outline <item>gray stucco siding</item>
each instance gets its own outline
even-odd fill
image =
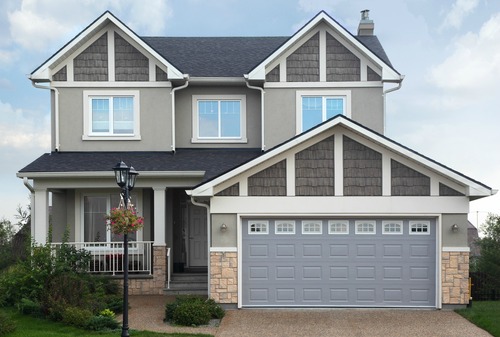
[[[467,234],[468,223],[467,214],[442,214],[442,247],[468,247]],[[457,224],[459,228],[457,232],[453,232],[451,228],[455,224]]]
[[[81,140],[84,133],[84,105],[83,96],[85,90],[97,91],[100,89],[66,88],[59,88],[60,96],[59,94],[60,151],[142,151],[146,150],[151,151],[169,151],[171,148],[171,101],[170,88],[128,88],[125,90],[139,90],[140,108],[140,128],[141,140],[115,140],[111,137],[105,140]],[[113,88],[105,88],[104,90],[114,90]],[[120,89],[115,89],[118,93]]]
[[[230,87],[222,86],[218,87],[198,86],[193,85],[175,92],[176,109],[176,147],[185,148],[215,148],[219,147],[228,148],[260,148],[261,144],[261,129],[260,125],[261,117],[260,109],[261,105],[260,100],[260,91],[249,89],[245,87]],[[247,143],[235,142],[205,142],[201,143],[192,141],[193,137],[193,96],[198,95],[210,95],[222,97],[234,95],[244,95],[246,99],[246,135]]]

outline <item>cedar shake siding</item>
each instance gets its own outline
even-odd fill
[[[149,60],[135,48],[119,35],[115,33],[115,81],[149,81]]]
[[[271,166],[248,178],[248,196],[286,196],[286,162],[287,161],[283,160]]]
[[[360,59],[351,52],[332,36],[327,33],[326,36],[326,80],[330,82],[360,81]]]
[[[316,34],[294,52],[294,53],[287,57],[286,63],[287,67],[287,82],[319,82],[319,33]]]
[[[391,160],[391,194],[394,196],[430,196],[430,178],[413,169],[394,160]]]
[[[266,75],[266,82],[279,82],[280,80],[280,66],[278,65],[268,73]]]
[[[444,184],[440,183],[439,184],[439,195],[442,196],[464,196],[464,194]]]
[[[56,81],[67,81],[67,66],[62,67],[57,73],[53,75],[53,80]]]
[[[334,137],[332,136],[300,152],[295,155],[296,196],[334,196]]]
[[[381,81],[381,76],[376,73],[373,69],[368,66],[367,67],[367,80],[370,81]]]
[[[157,66],[155,66],[156,72],[156,81],[168,81],[168,77],[167,73]]]
[[[107,33],[105,33],[79,55],[74,60],[74,81],[108,81],[108,46],[107,39],[108,41]]]
[[[343,136],[343,154],[344,176],[344,196],[382,196],[382,154],[371,149],[347,137]]]
[[[216,194],[216,196],[239,196],[239,183],[237,183],[223,190]]]

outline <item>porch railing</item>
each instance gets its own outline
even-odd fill
[[[77,249],[83,249],[89,251],[91,255],[88,270],[91,273],[95,273],[116,275],[123,272],[123,242],[69,242],[65,245],[73,246]],[[128,243],[128,249],[129,273],[133,274],[152,275],[152,241],[134,241]],[[56,250],[63,244],[61,243],[52,243],[52,247]]]

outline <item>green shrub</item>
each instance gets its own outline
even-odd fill
[[[16,329],[16,325],[14,321],[6,314],[4,312],[0,312],[0,336],[4,336],[13,331]]]
[[[197,301],[189,302],[180,303],[175,310],[173,314],[173,319],[172,321],[176,324],[187,326],[195,326],[208,324],[211,318],[211,314],[209,308],[205,303]]]
[[[40,316],[42,312],[41,311],[41,307],[39,303],[26,298],[22,298],[17,304],[17,308],[20,313],[28,315],[36,316]]]
[[[67,324],[79,327],[85,327],[92,316],[93,316],[91,311],[86,309],[82,309],[77,307],[67,307],[64,311],[62,321],[66,324]]]
[[[118,328],[120,324],[116,321],[114,317],[105,316],[101,316],[99,315],[97,316],[92,316],[87,323],[88,324],[84,327],[89,330],[99,331],[104,330],[113,330]]]

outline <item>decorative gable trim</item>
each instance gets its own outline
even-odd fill
[[[32,81],[41,82],[47,82],[51,81],[51,69],[64,61],[67,57],[84,44],[96,34],[101,31],[110,23],[112,23],[125,34],[147,52],[160,62],[160,63],[168,69],[168,79],[183,79],[185,78],[184,74],[176,68],[146,43],[134,32],[110,12],[107,11],[94,21],[46,61],[31,73],[30,78]]]
[[[260,156],[202,184],[198,185],[194,189],[186,191],[189,195],[198,196],[213,196],[215,192],[234,184],[240,181],[240,195],[247,195],[246,178],[255,173],[286,158],[287,162],[286,172],[287,186],[287,195],[296,195],[295,177],[296,159],[295,154],[315,144],[322,139],[331,136],[335,127],[341,127],[342,133],[365,147],[369,147],[373,151],[363,150],[363,161],[367,158],[380,165],[380,161],[376,158],[371,158],[378,152],[382,153],[382,163],[383,176],[382,195],[391,196],[391,184],[385,186],[384,180],[390,182],[392,177],[385,174],[391,172],[391,159],[395,158],[413,171],[417,171],[422,175],[432,175],[430,190],[430,196],[439,196],[439,183],[442,182],[464,191],[464,195],[472,199],[476,199],[497,193],[489,187],[445,166],[381,135],[343,116],[339,115],[323,123],[269,150]],[[334,143],[335,171],[335,196],[344,195],[336,172],[343,172],[342,157],[337,160],[342,141],[337,143],[337,136]],[[380,179],[380,174],[377,174],[376,180]],[[379,194],[379,190],[371,195]],[[375,186],[380,186],[377,181]]]
[[[291,48],[293,49],[296,44],[306,36],[310,35],[319,24],[323,22],[336,33],[346,40],[364,55],[375,63],[379,67],[382,69],[382,81],[393,82],[400,82],[403,78],[400,74],[369,49],[340,24],[325,12],[321,11],[295,34],[262,62],[250,71],[248,75],[244,75],[250,80],[265,80],[266,76],[266,67],[270,65],[278,58],[282,56]]]

